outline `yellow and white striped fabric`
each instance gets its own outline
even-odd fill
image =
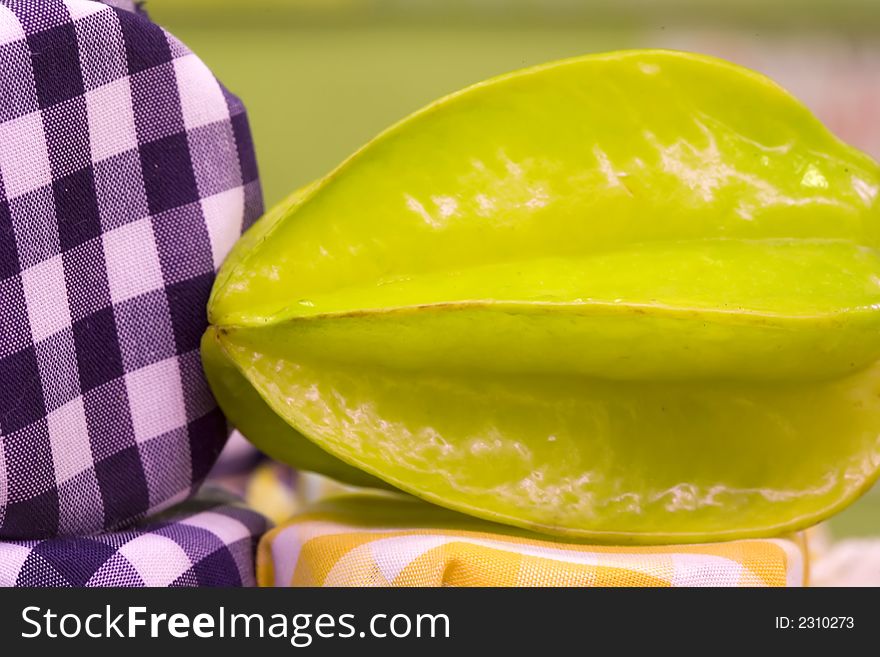
[[[466,517],[407,497],[378,494],[357,494],[324,501],[267,534],[260,543],[257,568],[260,586],[705,586],[733,587],[752,586],[802,586],[805,581],[805,554],[802,538],[750,540],[698,545],[641,547],[596,546],[562,542]]]

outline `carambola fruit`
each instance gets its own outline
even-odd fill
[[[292,464],[360,484],[384,482],[438,504],[495,521],[596,542],[633,543],[689,542],[776,534],[814,523],[848,504],[874,481],[880,463],[880,167],[868,157],[839,141],[797,100],[761,75],[712,58],[664,51],[630,51],[557,62],[490,80],[438,101],[383,133],[328,176],[290,198],[245,235],[223,267],[211,300],[203,356],[212,388],[231,419],[261,448]]]

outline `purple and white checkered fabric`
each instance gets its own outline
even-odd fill
[[[257,512],[229,504],[201,505],[184,504],[181,508],[165,514],[164,519],[145,523],[130,530],[87,537],[65,537],[36,541],[0,541],[0,587],[140,587],[255,586],[255,550],[260,537],[268,528],[268,522]],[[201,507],[187,512],[186,506]]]
[[[204,380],[197,346],[206,324],[206,303],[217,268],[238,236],[263,210],[251,137],[244,108],[188,49],[126,0],[0,0],[0,382],[0,538],[42,538],[114,529],[190,496],[210,469],[227,436],[227,428]]]

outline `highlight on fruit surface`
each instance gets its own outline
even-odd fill
[[[769,535],[813,524],[849,503],[874,482],[880,464],[880,168],[872,159],[839,141],[797,100],[763,76],[713,58],[665,51],[628,51],[562,61],[493,79],[444,98],[389,129],[324,178],[293,196],[246,234],[225,263],[212,294],[202,354],[209,380],[228,417],[258,446],[286,462],[355,483],[389,485],[450,508],[499,522],[590,541],[624,543],[686,542]]]

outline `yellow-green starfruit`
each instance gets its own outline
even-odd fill
[[[874,481],[880,465],[880,169],[872,159],[839,141],[797,100],[763,76],[710,57],[663,51],[628,51],[562,61],[499,77],[442,99],[387,130],[336,169],[271,212],[239,242],[221,271],[211,299],[202,352],[210,382],[227,415],[260,447],[287,462],[359,484],[381,482],[450,508],[499,522],[603,543],[689,542],[776,534],[812,524],[848,504]]]

